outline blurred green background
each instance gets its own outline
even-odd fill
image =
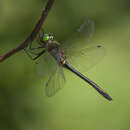
[[[103,43],[107,53],[103,60],[92,69],[84,73],[87,76],[100,85],[113,97],[113,101],[109,102],[100,95],[88,85],[78,78],[70,73],[66,74],[67,80],[65,87],[54,96],[51,98],[46,97],[44,91],[44,86],[34,70],[34,63],[27,57],[23,51],[16,54],[0,64],[0,130],[88,130],[130,130],[130,100],[129,102],[130,94],[130,72],[129,68],[130,64],[130,4],[129,0],[61,0],[57,0],[48,16],[44,25],[44,30],[53,32],[57,40],[60,41],[66,39],[71,35],[79,23],[87,19],[91,19],[95,21],[95,33],[91,42],[97,44]],[[32,30],[35,24],[39,18],[47,0],[0,0],[0,54],[4,53],[20,44],[29,34]]]

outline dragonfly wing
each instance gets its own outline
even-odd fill
[[[46,86],[45,91],[47,96],[49,97],[55,95],[55,93],[61,89],[61,87],[62,89],[65,83],[65,79],[63,71],[63,68],[60,66],[58,66],[56,70],[56,73],[54,75],[50,76],[50,77],[47,83],[46,82]]]
[[[42,78],[43,76],[45,80],[47,77],[47,79],[56,72],[57,64],[54,58],[47,52],[45,53],[37,60],[35,65],[35,69],[38,75],[42,76]]]
[[[62,44],[66,58],[67,58],[68,62],[80,71],[86,71],[98,63],[103,58],[105,54],[105,50],[103,46],[101,45],[95,45],[90,42],[90,40],[92,37],[94,33],[94,22],[90,20],[87,20],[82,24],[72,36],[70,39],[63,44]]]
[[[37,61],[36,62],[36,67],[35,67],[38,74],[44,78],[45,88],[46,95],[50,97],[51,96],[55,95],[55,93],[63,87],[65,83],[65,79],[62,66],[60,66],[54,58],[47,52]]]
[[[63,43],[62,46],[64,49],[66,53],[73,54],[73,52],[76,52],[74,51],[79,50],[79,48],[83,48],[87,46],[89,43],[89,42],[93,35],[95,30],[95,26],[93,21],[91,20],[87,20],[82,24],[80,26],[72,36],[70,36],[70,38]]]
[[[72,65],[74,65],[72,66],[76,68],[80,71],[83,72],[85,72],[97,64],[102,60],[105,55],[105,51],[104,47],[97,45],[98,46],[94,46],[89,48],[80,49],[82,50],[76,52],[72,55],[67,57],[67,61]]]

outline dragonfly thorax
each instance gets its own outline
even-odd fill
[[[59,42],[53,41],[48,41],[46,45],[46,49],[52,56],[57,62],[59,65],[64,65],[65,64],[65,60],[64,53],[61,47],[60,48],[60,44],[57,43]]]

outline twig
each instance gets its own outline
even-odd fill
[[[28,46],[29,44],[30,43],[35,39],[41,28],[43,24],[43,23],[45,20],[54,2],[54,0],[48,0],[48,1],[45,8],[42,13],[41,17],[36,24],[31,34],[26,38],[24,42],[23,42],[18,46],[15,48],[14,48],[6,53],[4,55],[0,56],[0,62],[4,61],[6,59],[16,53]]]

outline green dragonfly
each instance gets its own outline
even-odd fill
[[[55,95],[56,92],[61,89],[64,85],[66,80],[65,79],[63,68],[68,70],[75,74],[80,78],[86,82],[96,90],[104,97],[110,101],[113,99],[102,89],[95,83],[88,78],[80,72],[82,71],[84,72],[96,64],[103,58],[105,53],[104,48],[100,45],[94,45],[94,46],[89,42],[94,32],[94,22],[90,20],[87,20],[82,24],[70,38],[70,39],[66,41],[62,44],[54,40],[54,36],[51,33],[49,34],[42,31],[38,38],[38,44],[39,46],[35,48],[32,47],[32,43],[27,49],[26,47],[25,52],[34,60],[36,60],[36,69],[38,73],[48,79],[45,85],[45,87],[46,95],[50,97],[51,96]],[[33,57],[29,54],[33,54],[37,56]],[[40,50],[40,52],[33,52],[37,50]],[[71,64],[72,65],[74,66],[72,68]]]

